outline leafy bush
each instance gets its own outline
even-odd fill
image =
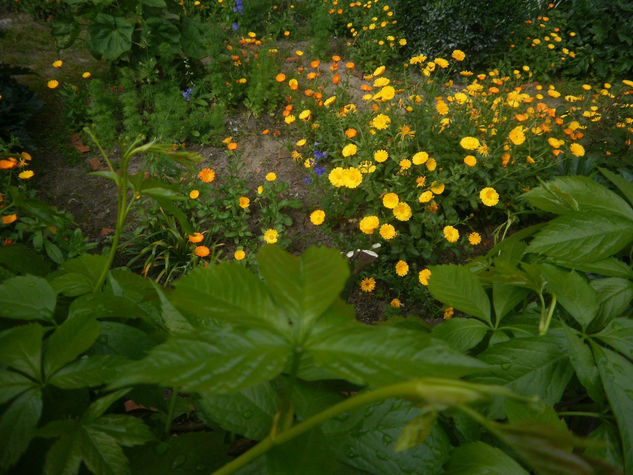
[[[27,125],[29,120],[41,107],[43,103],[36,94],[27,87],[19,83],[15,80],[14,76],[18,75],[33,74],[33,72],[27,68],[19,67],[13,67],[0,62],[0,139],[6,142],[10,140],[12,136],[17,138],[24,145],[28,145],[31,141]]]

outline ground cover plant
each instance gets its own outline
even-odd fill
[[[512,9],[497,1],[482,15],[480,2],[424,2],[426,28],[408,2],[313,0],[291,2],[158,0],[22,2],[0,24],[11,25],[16,11],[28,13],[51,29],[50,61],[7,65],[0,104],[16,121],[0,119],[0,470],[4,473],[561,473],[633,473],[633,435],[630,430],[633,360],[631,251],[633,243],[633,84],[625,53],[616,54],[627,33],[606,35],[606,20],[583,26],[571,7],[606,8],[592,2],[563,2]],[[62,203],[50,203],[44,190],[60,161],[42,145],[38,124],[54,103],[73,137],[85,181],[96,180],[95,196],[110,194],[111,219],[97,224],[101,237],[89,240]],[[613,52],[608,67],[597,64],[596,51]],[[432,19],[450,9],[450,31]],[[607,7],[627,11],[627,1]]]

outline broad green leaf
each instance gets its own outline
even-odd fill
[[[230,447],[225,441],[225,432],[215,430],[184,433],[176,437],[171,437],[161,442],[125,450],[131,464],[131,470],[134,475],[190,475],[196,473],[211,473],[235,458],[228,455]]]
[[[100,417],[84,425],[86,429],[98,431],[108,435],[114,439],[120,446],[130,447],[144,444],[155,439],[155,437],[146,424],[139,418],[122,414],[109,414]]]
[[[173,201],[176,200],[185,200],[185,196],[180,192],[176,190],[165,187],[154,187],[142,189],[142,194],[158,199],[164,199]]]
[[[550,425],[564,431],[568,430],[566,423],[559,417],[554,408],[540,401],[533,403],[527,403],[515,400],[506,397],[504,401],[505,410],[509,423],[514,424],[521,424],[537,422]]]
[[[62,266],[62,270],[67,273],[75,273],[83,275],[88,279],[92,288],[96,284],[107,262],[107,256],[103,255],[85,254],[81,256],[64,262]]]
[[[98,13],[89,26],[86,41],[88,48],[92,54],[98,57],[102,56],[112,62],[131,49],[132,43],[132,35],[134,27],[130,21],[123,17],[116,17],[103,13]]]
[[[579,176],[567,176],[558,178],[545,184],[532,189],[524,195],[532,206],[557,214],[566,214],[571,212],[582,211],[603,215],[611,215],[615,214],[633,221],[633,209],[619,196],[604,186],[587,177]]]
[[[19,276],[5,280],[0,286],[0,317],[27,320],[42,320],[52,322],[56,303],[56,295],[54,290],[46,280],[40,277],[32,276]]]
[[[633,185],[630,181],[618,174],[614,173],[607,169],[599,167],[600,172],[616,186],[620,191],[627,199],[630,204],[633,205]]]
[[[50,282],[51,287],[53,288],[56,294],[62,294],[69,297],[75,297],[89,293],[93,290],[90,280],[84,275],[77,273],[66,273],[53,278]]]
[[[205,269],[198,267],[177,282],[175,291],[169,296],[172,304],[197,320],[193,324],[199,328],[207,327],[216,319],[231,323],[271,329],[281,334],[287,334],[289,330],[288,320],[274,303],[263,282],[255,275],[239,263],[224,263],[217,266],[211,266]]]
[[[109,382],[116,377],[128,361],[127,359],[120,356],[112,355],[97,355],[93,356],[85,356],[65,366],[50,377],[47,382],[62,389],[74,389],[98,386]]]
[[[595,279],[591,281],[591,285],[597,293],[600,305],[598,320],[592,324],[591,328],[599,329],[615,318],[623,315],[630,306],[633,301],[633,282],[628,279],[615,278]]]
[[[630,473],[633,469],[633,426],[630,422],[633,418],[633,364],[619,354],[595,344],[592,344],[592,348],[600,374],[606,395],[617,422],[624,452],[624,473]]]
[[[594,336],[628,358],[633,360],[633,320],[626,318],[617,318],[601,331],[593,336]]]
[[[30,388],[37,387],[37,383],[22,374],[12,371],[0,368],[0,405],[4,404],[25,391]]]
[[[206,25],[194,19],[190,19],[184,16],[181,19],[181,44],[183,52],[188,56],[198,59],[202,58],[207,53],[206,42]]]
[[[95,343],[90,350],[91,355],[103,354],[121,356],[131,359],[139,360],[148,353],[148,352],[156,343],[143,331],[133,326],[116,322],[108,321],[99,321],[100,333]]]
[[[145,359],[130,364],[112,386],[117,387],[142,383],[155,383],[179,388],[183,391],[216,394],[232,392],[268,381],[280,373],[284,366],[290,351],[290,345],[278,336],[262,329],[233,329],[227,328],[214,331],[201,331],[194,335],[174,337],[153,349]]]
[[[37,381],[41,381],[41,357],[43,329],[39,324],[29,324],[15,327],[0,333],[0,364],[6,365],[28,375]]]
[[[472,377],[478,382],[503,385],[523,395],[539,395],[543,401],[550,405],[554,405],[559,401],[573,374],[573,369],[569,362],[566,349],[551,333],[543,337],[537,337],[515,338],[505,342],[494,345],[479,355],[479,359],[491,366],[488,374]]]
[[[110,393],[92,402],[82,416],[82,423],[89,423],[94,421],[105,413],[112,404],[129,392],[129,389],[122,389]]]
[[[287,394],[292,403],[299,420],[304,420],[340,402],[345,398],[342,393],[342,388],[338,387],[330,381],[323,381],[309,382],[291,378],[290,376],[282,375],[276,382],[280,385],[282,394]],[[346,387],[348,383],[343,383]]]
[[[269,434],[275,413],[279,410],[280,400],[270,383],[266,382],[255,386],[244,389],[238,392],[226,395],[208,395],[198,398],[195,403],[199,415],[201,419],[211,426],[211,420],[226,430],[254,440],[261,440]]]
[[[428,376],[458,377],[482,370],[486,365],[472,358],[465,356],[442,343],[418,332],[391,327],[373,327],[360,324],[356,326],[336,328],[316,336],[312,336],[305,344],[305,351],[312,355],[316,364],[356,384],[368,384],[378,386]]]
[[[128,460],[123,451],[114,438],[107,434],[87,426],[82,428],[79,441],[82,458],[87,467],[94,473],[112,475],[126,475],[131,473]]]
[[[557,265],[579,271],[601,275],[614,277],[629,278],[633,278],[633,269],[628,265],[622,261],[616,258],[609,258],[593,262],[569,262],[558,259],[554,259],[553,262]]]
[[[535,234],[539,230],[544,227],[545,223],[540,223],[535,225],[529,226],[518,231],[505,238],[493,247],[485,256],[489,258],[496,258],[500,257],[508,262],[512,265],[518,264],[526,249],[526,245],[523,241]]]
[[[613,422],[603,421],[589,436],[594,440],[599,441],[601,444],[594,447],[589,447],[585,452],[586,455],[595,457],[606,461],[612,464],[622,470],[623,466],[622,451],[617,426]]]
[[[396,452],[407,450],[423,443],[429,435],[435,424],[438,414],[437,412],[428,412],[422,414],[411,421],[405,426],[399,436],[394,448]]]
[[[143,0],[142,3],[147,6],[157,8],[166,7],[166,5],[165,0]]]
[[[44,276],[51,272],[52,268],[49,261],[32,249],[20,243],[15,243],[10,246],[6,246],[0,247],[0,263],[15,273],[25,274],[29,274],[37,276]]]
[[[589,284],[586,279],[574,271],[566,272],[554,266],[542,263],[539,267],[547,282],[545,287],[557,296],[558,301],[573,318],[585,329],[597,315],[599,307],[597,294]]]
[[[513,309],[522,301],[526,298],[529,293],[528,289],[499,282],[494,282],[492,287],[493,291],[493,305],[497,324]]]
[[[444,321],[433,328],[432,333],[433,337],[443,340],[449,346],[461,352],[465,352],[474,347],[483,340],[490,328],[480,321],[473,318],[453,318]]]
[[[412,473],[436,474],[443,473],[442,465],[448,461],[452,447],[446,433],[438,424],[434,425],[430,433],[423,443],[409,450],[396,453],[393,448],[401,432],[408,423],[420,415],[422,411],[410,403],[400,399],[388,399],[381,402],[362,407],[350,413],[345,413],[324,423],[322,429],[332,450],[346,463],[359,470],[374,474],[389,474]]]
[[[69,316],[73,316],[79,314],[87,314],[92,316],[97,319],[104,318],[114,318],[131,319],[136,318],[147,319],[150,317],[144,308],[140,307],[141,300],[135,302],[125,297],[104,293],[84,295],[74,300],[70,306],[69,311]]]
[[[561,216],[549,222],[544,229],[539,232],[528,247],[528,252],[546,255],[557,259],[561,259],[572,263],[603,260],[617,253],[633,241],[633,224],[630,220],[609,214],[597,214],[590,212],[579,212]]]
[[[156,284],[154,284],[155,291],[159,297],[161,305],[161,315],[164,326],[170,333],[174,335],[191,333],[194,331],[194,327],[189,322],[175,307],[168,299],[161,288]]]
[[[604,396],[599,373],[590,348],[578,335],[575,330],[565,326],[564,328],[567,339],[569,357],[578,379],[585,388],[592,399],[599,403],[604,403]]]
[[[452,452],[450,460],[446,467],[446,473],[457,475],[528,475],[529,472],[524,469],[520,464],[500,449],[489,445],[481,441],[477,441],[459,446]]]
[[[431,276],[428,287],[433,297],[442,302],[468,314],[478,317],[491,324],[491,312],[489,299],[478,277],[465,267],[456,265],[431,266]]]
[[[99,176],[113,181],[118,185],[119,181],[120,181],[119,176],[115,173],[111,171],[107,170],[109,171],[98,171],[89,173],[89,175]]]
[[[278,304],[286,311],[287,316],[292,322],[294,331],[300,341],[308,334],[315,321],[326,311],[339,295],[349,275],[348,265],[337,250],[321,247],[311,247],[299,257],[295,257],[274,245],[266,245],[258,252],[258,261],[261,273],[269,290]]]
[[[87,314],[68,317],[64,323],[57,328],[47,341],[44,363],[44,372],[47,378],[68,363],[72,361],[90,348],[97,338],[99,334],[99,323],[91,316]]]
[[[74,423],[72,428],[63,433],[60,438],[56,440],[48,451],[43,469],[44,475],[76,475],[79,471],[82,460],[80,442],[81,439],[79,426],[75,421],[71,421]]]
[[[2,442],[0,445],[0,466],[5,470],[15,464],[26,450],[34,434],[35,429],[42,413],[42,397],[40,388],[36,387],[28,390],[15,399],[4,412],[0,418],[0,439]]]

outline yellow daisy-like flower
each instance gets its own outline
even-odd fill
[[[324,101],[324,105],[327,107],[334,103],[336,99],[336,96],[331,96]]]
[[[305,110],[303,110],[299,115],[299,119],[302,120],[306,121],[310,119],[311,117],[311,111],[307,109]]]
[[[277,242],[278,240],[278,231],[274,229],[267,229],[264,234],[264,238],[265,242],[269,244],[273,244]]]
[[[240,261],[244,259],[246,255],[244,250],[239,249],[235,251],[234,256],[235,260]]]
[[[47,83],[48,88],[53,89],[57,88],[59,85],[59,81],[55,80],[49,80]]]
[[[464,157],[464,162],[467,166],[472,167],[473,167],[476,165],[477,161],[476,157],[472,155],[466,155],[468,156]]]
[[[404,170],[408,170],[411,166],[411,161],[407,159],[404,159],[399,162],[399,164],[401,169]]]
[[[389,224],[384,224],[379,228],[379,233],[383,239],[387,240],[391,240],[397,236],[397,233],[393,225]]]
[[[384,195],[382,200],[383,204],[386,208],[391,209],[395,208],[399,203],[399,198],[397,194],[395,193],[388,193]]]
[[[390,306],[393,308],[398,308],[402,307],[402,303],[398,298],[394,298],[390,303]]]
[[[371,234],[380,226],[379,220],[377,216],[369,216],[362,218],[359,224],[359,227],[362,232],[366,234]]]
[[[392,210],[395,217],[400,221],[407,221],[411,218],[412,214],[412,210],[408,204],[404,202],[400,202]]]
[[[454,243],[455,242],[459,239],[459,231],[455,228],[452,226],[448,225],[443,228],[443,232],[444,236],[448,242]]]
[[[344,186],[344,182],[345,170],[341,167],[336,167],[331,170],[328,176],[330,183],[334,186],[338,188]]]
[[[21,180],[22,179],[26,180],[31,178],[34,176],[34,172],[31,170],[25,170],[21,172],[20,172],[18,176]]]
[[[429,158],[428,153],[426,152],[417,152],[412,158],[412,163],[415,165],[421,165],[425,163],[426,163]]]
[[[207,168],[203,168],[199,173],[198,175],[201,180],[206,183],[209,183],[214,181],[215,177],[215,173],[213,169]]]
[[[325,212],[319,209],[314,211],[310,214],[310,220],[313,224],[317,226],[322,224],[324,222],[325,216]]]
[[[354,156],[357,152],[357,146],[354,144],[346,144],[342,150],[342,155],[345,157]]]
[[[509,134],[509,138],[514,145],[520,145],[524,143],[526,139],[525,132],[526,128],[522,126],[518,126],[511,130]]]
[[[430,269],[426,268],[419,272],[418,278],[420,283],[425,286],[428,286],[429,280],[431,276],[431,272]]]
[[[460,140],[460,146],[465,149],[468,150],[475,150],[479,148],[480,144],[479,140],[477,138],[468,136],[469,137],[465,137]]]
[[[418,200],[420,203],[425,203],[430,202],[433,198],[434,194],[430,191],[426,191],[422,193],[419,195]]]
[[[52,65],[54,68],[58,68],[58,69],[62,67],[63,63],[63,61],[61,60],[57,60],[53,62]]]
[[[370,277],[371,278],[365,278],[361,281],[360,286],[361,290],[364,292],[369,293],[373,291],[375,289],[376,283],[375,279]]]
[[[442,194],[444,192],[445,188],[445,184],[436,184],[436,182],[433,182],[431,185],[431,191],[436,195]]]
[[[622,83],[628,86],[633,88],[633,81],[631,80],[622,80]]]
[[[465,54],[463,51],[459,50],[454,50],[451,55],[453,59],[460,62],[464,60],[466,55]]]
[[[294,115],[290,114],[291,115],[286,116],[284,120],[286,124],[290,124],[294,122],[295,122],[296,118]]]
[[[242,197],[239,198],[239,206],[244,209],[248,208],[250,204],[250,199],[247,197],[242,196]]]
[[[373,71],[373,76],[379,76],[384,73],[385,69],[386,69],[384,65],[383,67],[382,65],[375,69],[374,73]]]
[[[435,159],[431,158],[426,162],[426,167],[429,171],[433,171],[436,169],[437,165],[437,163]]]
[[[195,189],[191,191],[190,190],[189,197],[192,199],[196,199],[198,198],[200,194],[199,190]]]
[[[89,79],[91,77],[91,73],[87,71],[82,74],[82,78],[87,79]]]
[[[373,86],[378,88],[379,87],[383,87],[387,86],[390,82],[391,81],[387,78],[385,77],[382,77],[378,78],[374,81]]]
[[[348,188],[353,189],[357,187],[362,183],[362,174],[360,170],[354,167],[350,167],[345,169],[343,173],[343,186]]]
[[[497,192],[494,188],[490,187],[486,187],[481,190],[479,195],[481,200],[484,205],[492,207],[496,205],[499,201],[499,196]]]
[[[379,130],[384,130],[390,126],[391,120],[387,115],[383,114],[378,114],[371,122],[371,126]]]
[[[481,243],[481,238],[480,234],[476,232],[473,232],[469,234],[468,239],[470,244],[474,246],[475,246]]]
[[[379,163],[385,162],[388,159],[389,155],[387,151],[383,150],[379,150],[374,153],[374,160]]]
[[[276,174],[273,172],[268,172],[265,177],[266,181],[271,182],[275,181],[277,178]]]
[[[580,144],[576,143],[572,143],[570,146],[570,150],[573,155],[577,157],[581,157],[585,155],[585,151],[584,147]]]
[[[396,263],[395,268],[396,274],[401,277],[403,277],[407,275],[409,271],[409,266],[406,261],[400,260]]]

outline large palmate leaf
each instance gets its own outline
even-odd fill
[[[55,292],[48,282],[44,278],[27,275],[14,277],[6,280],[0,285],[0,317],[27,320],[37,320],[52,321],[57,299]]]
[[[461,352],[464,352],[472,348],[483,340],[490,328],[480,321],[473,318],[454,318],[445,321],[434,327],[432,333],[434,337],[442,340],[451,347]]]
[[[197,268],[177,282],[176,289],[170,296],[170,302],[192,318],[191,324],[201,329],[213,323],[213,319],[226,321],[231,323],[271,329],[286,335],[289,331],[288,320],[274,303],[264,283],[255,275],[238,263],[224,263],[217,266],[211,266],[205,269]]]
[[[0,264],[17,273],[24,274],[29,274],[39,276],[44,276],[51,272],[52,269],[49,261],[32,249],[20,243],[15,243],[10,246],[6,246],[0,247]]]
[[[42,397],[40,388],[36,387],[28,390],[15,399],[5,411],[0,418],[0,439],[2,442],[0,445],[0,466],[4,469],[12,466],[20,457],[27,448],[34,435],[34,431],[42,412]]]
[[[629,358],[633,360],[633,320],[625,318],[617,318],[601,331],[593,336],[596,337],[617,351]]]
[[[596,261],[608,258],[621,250],[633,240],[633,224],[631,220],[614,215],[606,214],[597,214],[590,212],[578,212],[561,216],[548,223],[535,237],[528,247],[528,252],[542,254],[573,263],[575,262]]]
[[[524,469],[521,465],[500,449],[489,445],[482,441],[478,441],[459,446],[452,452],[450,460],[446,467],[446,473],[457,475],[528,475],[529,472]]]
[[[112,380],[117,374],[121,372],[121,367],[129,361],[127,359],[116,355],[95,355],[93,356],[85,356],[65,366],[56,372],[49,378],[47,382],[62,389],[78,389],[78,388],[99,386]]]
[[[19,373],[10,370],[0,369],[0,405],[4,404],[28,389],[37,386],[37,383],[25,376]]]
[[[594,401],[602,403],[604,400],[604,395],[602,389],[599,372],[589,346],[585,344],[576,331],[568,327],[564,327],[567,340],[569,358],[580,382],[586,388],[589,395]]]
[[[334,328],[327,332],[312,337],[305,343],[305,351],[311,355],[317,365],[350,381],[358,384],[383,385],[426,376],[434,376],[457,377],[482,370],[486,365],[475,359],[463,355],[447,346],[443,343],[417,331],[406,330],[392,327],[373,327],[360,324],[341,328]]]
[[[530,190],[524,195],[532,206],[557,214],[565,214],[577,211],[586,211],[592,213],[604,215],[618,215],[633,221],[633,209],[618,195],[590,178],[581,176],[568,176],[561,177]]]
[[[499,282],[494,282],[492,287],[493,289],[493,303],[495,314],[497,324],[529,294],[529,290],[525,288],[506,284]]]
[[[15,327],[0,333],[0,365],[5,365],[28,375],[38,382],[41,378],[41,357],[43,329],[39,324],[30,324]]]
[[[86,43],[91,53],[97,57],[103,57],[110,61],[114,61],[123,54],[131,49],[134,26],[130,21],[123,17],[116,17],[103,13],[98,13],[91,23],[88,29],[88,35],[86,39]]]
[[[338,251],[322,247],[311,247],[299,257],[293,256],[274,245],[267,245],[258,252],[258,263],[267,286],[277,303],[285,310],[288,317],[292,322],[295,333],[300,341],[308,334],[313,324],[330,306],[339,295],[349,275],[348,265]]]
[[[466,313],[480,318],[490,324],[491,322],[490,307],[490,302],[486,293],[478,277],[467,268],[462,266],[453,265],[431,266],[431,276],[428,287],[433,297],[457,309]]]
[[[262,383],[271,379],[281,372],[291,351],[287,341],[272,333],[262,329],[247,329],[238,327],[234,330],[230,328],[202,331],[194,335],[173,337],[165,343],[157,346],[143,360],[130,364],[112,385],[118,387],[142,383],[156,383],[178,388],[184,391],[218,394],[232,392]]]
[[[80,314],[68,318],[63,324],[58,327],[48,340],[44,362],[44,372],[48,377],[91,347],[99,335],[99,323],[91,316],[87,314]]]
[[[595,279],[591,281],[591,286],[597,291],[600,306],[597,320],[592,323],[591,328],[599,329],[603,326],[617,317],[622,316],[633,301],[633,283],[631,280],[614,277],[613,278]]]

